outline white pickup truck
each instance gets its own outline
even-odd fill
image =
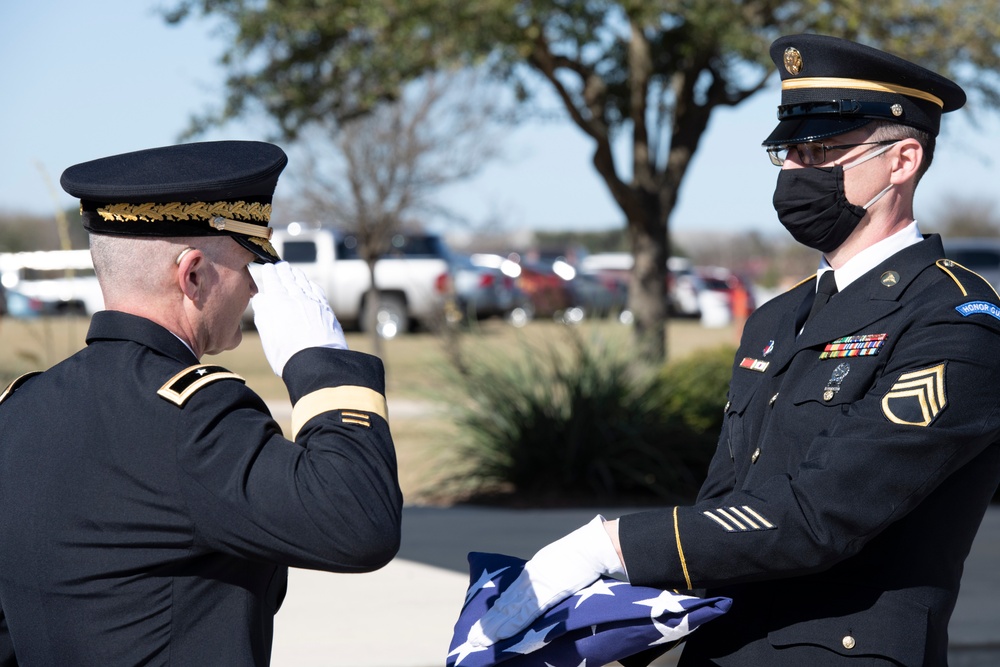
[[[385,339],[407,331],[415,325],[430,327],[440,320],[443,307],[443,297],[439,290],[449,271],[448,252],[442,240],[437,235],[422,233],[400,233],[393,237],[391,250],[376,263],[376,284],[382,297],[375,327]],[[292,222],[287,228],[276,228],[271,241],[281,258],[296,266],[323,288],[337,317],[345,328],[365,328],[366,321],[367,293],[371,283],[369,269],[365,261],[358,256],[356,236],[331,229],[310,227]]]

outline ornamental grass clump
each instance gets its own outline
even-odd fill
[[[692,431],[691,421],[670,414],[670,375],[636,362],[622,345],[612,346],[598,339],[587,341],[574,329],[565,329],[565,339],[541,347],[526,345],[513,352],[485,352],[480,345],[475,356],[467,356],[457,345],[452,353],[455,387],[462,394],[455,403],[456,419],[464,434],[456,452],[462,459],[462,474],[451,478],[451,485],[473,499],[488,497],[526,505],[578,504],[690,498],[697,492],[715,444],[705,447],[705,436]],[[720,416],[725,394],[724,385],[717,403]]]

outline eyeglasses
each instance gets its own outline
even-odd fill
[[[804,166],[813,166],[823,164],[827,161],[826,152],[830,150],[844,150],[861,146],[867,146],[888,145],[900,141],[897,139],[837,145],[827,145],[817,142],[811,142],[788,145],[771,146],[766,149],[771,162],[774,166],[782,167],[792,149],[795,149],[799,160]]]

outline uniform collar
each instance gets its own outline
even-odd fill
[[[106,310],[97,312],[93,315],[86,339],[87,344],[102,340],[122,340],[136,342],[188,365],[198,363],[198,359],[182,340],[165,328],[145,318],[123,312]]]
[[[863,250],[853,257],[839,269],[836,270],[835,275],[838,291],[842,291],[853,282],[890,257],[923,239],[915,220],[905,228]],[[817,273],[817,285],[824,272],[833,269],[823,255]]]

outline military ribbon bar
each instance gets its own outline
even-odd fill
[[[824,351],[820,354],[820,359],[839,358],[861,356],[872,356],[877,354],[887,338],[887,333],[865,334],[840,338],[826,345]]]

